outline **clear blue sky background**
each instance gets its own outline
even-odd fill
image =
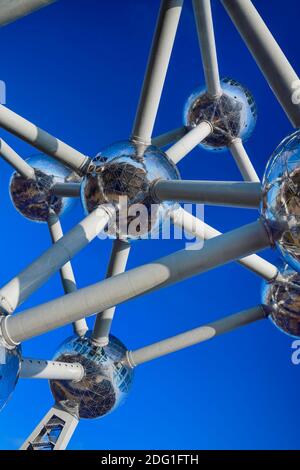
[[[137,368],[133,389],[128,401],[114,413],[98,421],[81,421],[68,448],[75,449],[192,449],[222,449],[299,448],[299,368],[291,363],[291,339],[279,333],[267,320]],[[1,79],[7,83],[7,106],[89,155],[93,156],[107,144],[127,137],[131,130],[158,8],[158,0],[61,0],[52,6],[1,29]],[[130,348],[135,348],[260,303],[261,279],[234,263],[183,283],[124,304],[118,308],[112,331]],[[282,138],[292,132],[291,126],[250,55],[218,1],[213,1],[216,34],[221,74],[236,79],[249,87],[258,102],[258,123],[246,147],[260,176],[270,155]],[[183,104],[189,93],[204,82],[191,4],[186,0],[155,128],[155,135],[181,125]],[[11,169],[2,161],[0,174],[1,186],[0,210],[2,219],[0,284],[3,285],[50,245],[47,227],[24,220],[14,209],[9,199],[8,188]],[[51,406],[52,400],[47,381],[20,381],[11,400],[0,416],[0,448],[16,449]],[[282,2],[257,0],[255,4],[266,20],[294,66],[299,69],[299,1],[289,0],[283,15]],[[180,163],[181,176],[187,179],[241,179],[229,153],[212,154],[198,148]],[[97,239],[73,260],[78,286],[82,287],[104,278],[112,242]],[[208,207],[205,212],[205,221],[224,231],[255,220],[258,215],[255,211]],[[183,241],[143,241],[134,244],[129,261],[130,268],[183,247]],[[60,342],[72,331],[70,326],[26,342],[22,347],[25,356],[51,358]],[[49,300],[63,293],[58,274],[26,302],[21,309]],[[1,135],[25,157],[37,152],[1,130]],[[80,202],[62,222],[67,231],[84,216]],[[264,256],[277,262],[277,253],[266,252]]]

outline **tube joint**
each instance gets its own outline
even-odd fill
[[[128,350],[127,350],[123,360],[129,367],[133,369],[135,368],[137,364],[135,363],[133,358],[132,351]]]
[[[0,317],[0,336],[4,342],[6,347],[9,349],[13,349],[19,345],[20,343],[21,342],[16,342],[9,334],[7,326],[7,319],[10,317],[8,316],[4,316]]]

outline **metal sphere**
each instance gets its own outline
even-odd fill
[[[7,403],[11,396],[14,390],[18,380],[20,370],[21,358],[21,351],[20,346],[13,349],[8,349],[4,344],[2,339],[0,339],[0,410],[2,410]]]
[[[114,204],[117,210],[117,217],[108,227],[108,233],[111,237],[132,240],[142,238],[158,228],[165,213],[173,207],[175,203],[167,202],[157,204],[151,195],[151,184],[158,179],[171,180],[179,179],[179,174],[175,165],[164,152],[153,146],[147,146],[129,141],[122,141],[113,144],[102,151],[93,159],[89,172],[83,180],[81,188],[81,198],[85,210],[88,214],[101,204]],[[137,226],[135,221],[138,216],[140,222]]]
[[[184,125],[191,129],[204,120],[209,121],[212,125],[214,130],[200,145],[209,150],[225,150],[235,138],[240,138],[244,141],[250,136],[255,126],[257,117],[256,105],[253,97],[247,89],[239,83],[231,79],[225,78],[221,80],[222,93],[218,98],[213,98],[208,95],[205,89],[198,89],[193,92],[186,102],[184,108],[183,117]]]
[[[268,163],[263,180],[263,198],[261,212],[276,240],[276,244],[287,263],[300,273],[300,165],[300,131],[298,131],[287,137],[277,148],[271,157]]]
[[[276,327],[281,331],[291,336],[300,338],[300,275],[288,266],[286,266],[275,280],[264,284],[262,299],[263,303],[269,312],[269,317]]]
[[[128,394],[130,390],[133,377],[133,370],[125,363],[121,362],[126,353],[126,347],[115,337],[111,335],[109,339],[109,344],[104,347],[98,347],[93,344],[88,333],[85,337],[81,337],[75,336],[68,339],[61,345],[55,356],[55,360],[72,363],[80,363],[84,367],[85,373],[83,379],[78,382],[51,380],[50,385],[52,393],[57,403],[69,412],[74,413],[80,418],[92,419],[101,417],[116,409]]]
[[[44,155],[30,158],[27,161],[35,170],[36,179],[27,179],[16,172],[14,172],[11,178],[9,188],[11,199],[15,208],[26,218],[32,221],[39,222],[46,222],[48,218],[50,209],[54,210],[56,214],[61,216],[72,204],[73,198],[61,197],[54,194],[52,189],[55,183],[61,183],[74,181],[78,181],[79,177],[63,165]]]

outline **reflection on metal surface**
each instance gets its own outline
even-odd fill
[[[80,418],[98,418],[108,413],[116,408],[123,400],[127,395],[130,389],[133,377],[133,370],[125,363],[121,362],[126,353],[126,348],[116,337],[110,336],[108,345],[102,348],[94,345],[89,336],[83,337],[73,337],[64,342],[56,354],[55,359],[59,361],[81,363],[85,371],[85,375],[81,381],[77,382],[52,380],[50,383],[53,395],[57,403],[64,409]]]
[[[219,97],[215,98],[210,97],[205,89],[199,89],[192,93],[185,104],[183,117],[185,125],[190,129],[195,127],[205,120],[210,122],[213,126],[214,131],[205,139],[199,144],[209,150],[225,150],[235,138],[240,138],[244,141],[250,136],[255,126],[257,114],[256,107],[253,97],[247,89],[237,82],[231,79],[222,79],[221,84],[223,93]]]
[[[262,214],[271,230],[276,235],[277,245],[286,261],[296,270],[300,272],[300,164],[300,131],[296,131],[295,133],[285,139],[277,148],[270,159],[266,169],[263,181],[263,193]]]
[[[27,162],[35,169],[36,180],[29,179],[22,176],[15,172],[12,176],[10,183],[10,193],[12,201],[16,209],[25,217],[33,221],[40,222],[47,222],[50,210],[54,210],[57,215],[62,215],[71,206],[72,202],[71,198],[57,196],[53,193],[52,189],[55,183],[74,182],[79,180],[79,177],[61,164],[46,156],[42,156],[30,158]]]
[[[115,223],[109,226],[109,235],[126,239],[138,239],[155,229],[159,224],[164,212],[172,207],[172,203],[166,202],[154,205],[156,203],[151,196],[150,188],[152,182],[160,178],[167,180],[179,179],[178,170],[165,153],[153,146],[146,146],[128,141],[113,144],[104,150],[92,161],[88,175],[83,180],[81,193],[83,206],[88,214],[100,204],[109,203],[115,204],[118,209],[118,213]],[[138,229],[134,223],[138,213],[141,222]],[[128,207],[128,212],[121,207],[124,200]]]
[[[19,375],[20,369],[21,353],[21,349],[19,345],[17,348],[11,349],[6,348],[2,340],[0,340],[0,410],[5,406],[11,395],[17,383]]]
[[[284,270],[281,271],[279,277],[272,282],[264,284],[263,293],[263,304],[268,307],[269,317],[272,321],[280,330],[289,335],[295,337],[300,337],[300,275],[288,266],[286,266]]]

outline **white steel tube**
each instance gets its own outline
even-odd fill
[[[113,213],[113,207],[109,206],[102,206],[96,209],[54,244],[18,275],[0,289],[0,308],[9,314],[13,313],[15,309],[56,272],[81,250],[101,232],[108,222]]]
[[[24,160],[2,139],[0,139],[0,153],[1,157],[15,169],[19,174],[25,178],[31,179],[35,179],[35,173],[33,168]]]
[[[72,266],[70,261],[61,267],[60,272],[61,279],[63,287],[65,294],[73,292],[77,290],[76,282]],[[53,244],[55,243],[63,237],[63,233],[61,225],[59,218],[53,210],[49,216],[48,221],[48,225]],[[75,333],[79,336],[84,336],[87,331],[88,331],[88,327],[85,319],[81,319],[73,323],[73,328]]]
[[[201,54],[203,65],[206,84],[208,94],[213,97],[217,97],[221,94],[221,90],[219,73],[215,39],[212,15],[211,6],[211,0],[193,0],[193,5]]]
[[[64,380],[79,381],[83,378],[84,374],[84,369],[82,365],[78,363],[68,363],[56,361],[41,360],[26,358],[22,358],[21,363],[20,378],[40,379],[57,380]]]
[[[58,196],[67,197],[80,197],[81,184],[79,183],[73,183],[69,182],[71,183],[55,183],[52,189],[53,193]]]
[[[297,94],[299,95],[299,79],[296,73],[260,15],[250,0],[221,0],[224,6],[253,56],[281,105],[285,111],[291,122],[296,128],[300,127],[300,105],[299,100],[294,100],[295,86],[298,88]]]
[[[183,0],[161,0],[161,4],[148,62],[139,102],[132,133],[132,139],[147,144],[151,144],[151,138],[167,71],[179,21],[183,4]]]
[[[226,333],[256,321],[260,320],[266,317],[266,314],[262,306],[257,306],[238,313],[197,328],[191,330],[136,350],[127,352],[127,360],[130,366],[133,367],[152,360],[183,349],[211,339],[216,336]]]
[[[252,208],[258,208],[261,201],[261,187],[260,183],[254,183],[218,181],[190,181],[180,180],[176,181],[158,180],[153,185],[151,190],[155,200],[162,201],[168,201],[191,202],[215,205]]]
[[[32,145],[42,152],[43,152],[58,160],[79,173],[84,173],[90,162],[89,158],[81,153],[30,122],[2,105],[0,105],[0,126],[6,130]]]
[[[255,170],[247,153],[241,140],[238,138],[233,140],[229,146],[229,149],[245,181],[255,182],[259,182],[260,180]]]
[[[14,21],[35,11],[49,4],[54,2],[56,0],[0,0],[0,27]]]
[[[189,234],[200,239],[209,240],[222,234],[221,233],[198,218],[181,208],[178,209],[170,214],[173,222],[177,227],[182,228]],[[237,260],[238,263],[260,276],[268,281],[275,279],[278,273],[277,267],[257,255],[253,254]]]
[[[164,147],[174,142],[176,142],[180,139],[187,133],[187,129],[183,126],[184,127],[177,128],[156,137],[152,139],[152,145],[153,145],[157,147]]]
[[[126,268],[127,261],[129,256],[131,245],[127,242],[118,239],[114,241],[111,255],[106,277],[108,278],[119,274],[124,272]],[[116,307],[114,306],[105,310],[97,315],[96,318],[93,332],[92,337],[93,342],[100,346],[104,346],[108,344],[110,331],[115,312]]]
[[[187,133],[179,140],[165,152],[171,160],[176,164],[198,145],[202,141],[207,137],[213,132],[213,128],[211,124],[207,121],[203,121],[194,128]]]
[[[92,315],[96,311],[102,311],[143,294],[162,288],[242,257],[270,246],[269,236],[262,221],[258,220],[257,222],[244,226],[220,236],[207,241],[204,248],[200,250],[193,250],[185,249],[177,252],[148,264],[135,268],[91,286],[79,290],[66,296],[61,297],[42,305],[24,311],[17,315],[2,316],[1,329],[4,340],[11,346],[28,339],[77,320],[85,316]]]

